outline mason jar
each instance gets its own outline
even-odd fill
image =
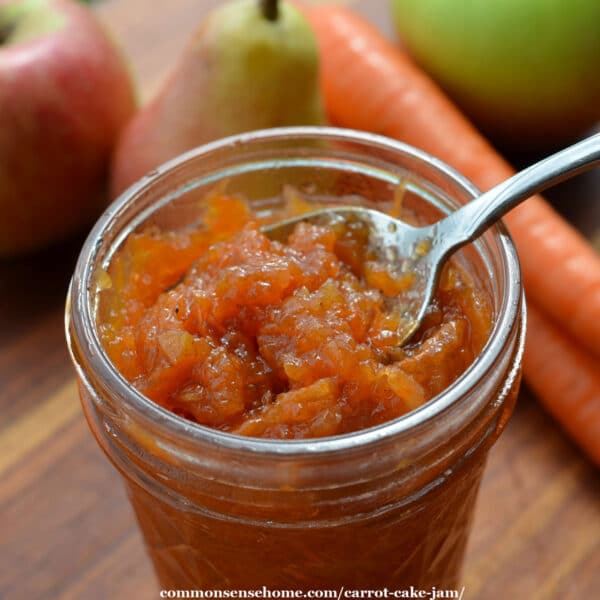
[[[403,204],[424,223],[432,223],[478,194],[477,189],[460,174],[433,157],[401,143],[367,133],[329,128],[301,127],[254,132],[211,143],[180,156],[144,177],[110,206],[95,225],[81,252],[69,291],[66,315],[67,338],[78,379],[83,409],[94,437],[121,475],[161,586],[165,589],[292,589],[296,590],[440,588],[452,589],[459,585],[461,565],[487,454],[507,423],[518,393],[526,317],[516,250],[503,224],[498,224],[456,255],[489,292],[494,310],[490,339],[472,365],[447,389],[421,407],[382,425],[335,437],[286,441],[237,436],[192,423],[148,400],[120,375],[108,358],[99,339],[96,314],[100,276],[130,233],[157,225],[162,231],[175,230],[197,219],[207,196],[226,184],[228,192],[241,192],[256,207],[283,194],[289,185],[314,201],[388,201],[403,188]]]

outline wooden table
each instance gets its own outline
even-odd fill
[[[78,238],[35,257],[0,264],[0,599],[158,599],[157,586],[116,471],[108,463],[89,432],[80,410],[64,340],[62,317],[67,283],[83,238]],[[596,599],[600,591],[600,501],[598,472],[580,453],[524,390],[513,419],[492,454],[480,497],[465,570],[466,599]],[[184,44],[191,30],[214,1],[182,0],[151,4],[147,0],[106,0],[95,8],[125,47],[146,97],[155,87]],[[600,225],[599,178],[596,172],[555,190],[552,197],[587,234]],[[356,5],[389,32],[386,2],[362,2]]]

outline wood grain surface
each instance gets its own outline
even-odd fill
[[[63,308],[68,280],[83,238],[77,238],[34,257],[0,263],[0,598],[5,600],[36,599],[158,599],[158,589],[119,478],[95,443],[82,416],[64,341]],[[575,600],[600,597],[600,479],[598,474],[524,389],[509,426],[492,453],[480,497],[464,574],[465,599]],[[157,87],[200,18],[217,1],[179,0],[152,3],[145,0],[105,0],[95,8],[128,54],[143,97],[147,98]],[[552,194],[558,206],[587,233],[600,226],[600,182],[596,173],[562,186]],[[357,7],[390,33],[386,1],[354,2]]]

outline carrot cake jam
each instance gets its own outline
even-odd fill
[[[187,231],[167,232],[150,229],[130,235],[99,280],[99,331],[103,345],[115,366],[140,392],[158,404],[191,421],[231,433],[257,437],[288,439],[332,436],[371,427],[400,416],[430,400],[458,378],[481,351],[491,330],[492,312],[490,296],[466,269],[451,260],[444,270],[435,297],[419,330],[404,347],[399,347],[400,315],[393,307],[411,285],[410,273],[398,275],[369,255],[365,233],[353,226],[298,224],[285,243],[270,240],[260,231],[263,224],[321,207],[295,198],[269,214],[253,213],[244,198],[222,194],[211,197],[201,224]]]

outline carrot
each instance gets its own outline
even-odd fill
[[[587,353],[575,345],[534,306],[528,304],[528,327],[524,358],[523,362],[528,384],[545,407],[596,463],[600,466],[600,370],[597,362]]]
[[[405,53],[382,37],[376,29],[345,7],[321,5],[305,10],[316,32],[321,52],[322,89],[329,118],[338,125],[380,133],[401,140],[436,156],[456,168],[484,190],[510,176],[514,171],[449,100],[435,83],[414,64]],[[532,300],[596,356],[600,358],[600,258],[585,238],[564,220],[539,196],[535,196],[509,213],[506,219],[520,255],[524,282],[528,298]]]

